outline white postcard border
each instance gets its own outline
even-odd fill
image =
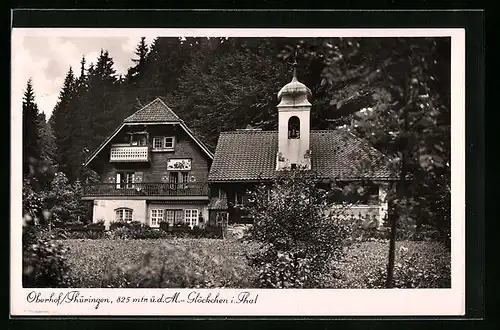
[[[11,133],[11,261],[10,310],[12,315],[58,316],[63,315],[160,315],[164,316],[213,315],[309,316],[364,315],[370,316],[423,315],[463,315],[465,311],[465,29],[459,29],[96,29],[12,28]],[[451,140],[452,220],[452,285],[451,289],[395,289],[361,290],[357,289],[343,290],[270,290],[256,289],[246,290],[222,289],[78,289],[80,297],[107,297],[113,303],[100,303],[96,310],[96,303],[80,303],[58,304],[54,302],[42,303],[28,303],[29,297],[40,293],[39,297],[56,298],[60,295],[70,294],[74,289],[22,289],[22,246],[21,242],[22,224],[21,204],[22,180],[22,137],[21,100],[13,97],[26,85],[19,73],[23,68],[22,40],[26,37],[45,36],[104,37],[143,36],[221,36],[234,37],[238,36],[267,37],[385,37],[450,36],[452,52],[451,63],[451,107],[452,113]],[[120,303],[118,297],[138,298],[156,296],[173,297],[177,291],[186,300],[192,291],[208,294],[234,300],[242,291],[248,291],[251,297],[257,297],[257,302],[252,304],[186,303],[166,303],[138,302]]]

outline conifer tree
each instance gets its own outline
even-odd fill
[[[25,92],[23,98],[22,106],[23,138],[23,174],[25,175],[29,174],[33,175],[35,172],[35,167],[40,158],[41,151],[40,150],[40,139],[37,122],[38,116],[38,107],[35,101],[35,96],[31,77],[27,83]]]
[[[75,80],[72,68],[70,67],[64,81],[62,89],[60,93],[58,101],[55,106],[50,121],[54,134],[57,150],[57,157],[58,169],[69,177],[72,177],[71,160],[71,149],[73,145],[73,129],[72,125],[75,121],[70,117],[73,115],[70,108],[70,103],[74,95]]]

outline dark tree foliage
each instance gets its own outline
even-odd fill
[[[71,115],[72,115],[69,105],[74,95],[74,89],[75,79],[72,68],[70,67],[64,81],[62,89],[60,92],[58,101],[53,111],[50,121],[53,131],[55,139],[55,143],[57,148],[57,154],[56,158],[59,170],[63,172],[68,176],[71,176],[72,172],[72,168],[70,166],[71,155],[70,151],[74,143],[73,136]]]
[[[391,204],[390,221],[392,225],[388,269],[387,286],[392,286],[392,277],[394,266],[394,249],[397,228],[415,224],[418,228],[424,224],[433,226],[441,231],[444,237],[449,237],[450,223],[450,77],[450,38],[334,38],[320,42],[300,43],[296,47],[302,47],[310,57],[321,57],[326,65],[323,71],[321,81],[330,95],[330,104],[335,106],[331,109],[339,119],[336,124],[352,124],[351,130],[369,141],[395,161],[391,163],[399,178],[394,194],[389,197]]]
[[[34,167],[39,159],[41,154],[40,139],[40,135],[38,131],[38,107],[35,100],[35,96],[31,79],[29,79],[27,83],[26,89],[23,97],[22,108],[23,142],[23,175],[34,174]]]

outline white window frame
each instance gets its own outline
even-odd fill
[[[169,149],[174,149],[175,145],[175,137],[170,136],[168,137],[164,137],[163,144],[164,149],[171,150]],[[171,146],[167,146],[167,140],[170,140],[168,144],[171,144]]]
[[[180,175],[178,182],[179,180],[180,186],[178,187],[182,189],[186,189],[188,188],[189,178],[189,174],[191,174],[187,171],[180,171],[179,174],[180,172],[179,177]]]
[[[160,225],[160,221],[161,223],[164,219],[165,210],[163,209],[156,209],[156,208],[150,210],[150,227],[159,227]]]
[[[133,172],[117,172],[116,175],[116,188],[119,189],[124,189],[122,188],[128,189],[132,189],[134,188],[135,178],[135,173]]]
[[[133,209],[125,207],[122,207],[115,209],[115,221],[118,222],[124,222],[133,221]],[[127,215],[130,211],[130,217],[131,218],[127,219]]]
[[[152,149],[155,150],[159,150],[163,149],[163,139],[160,137],[157,136],[153,137],[153,144],[151,146]],[[159,143],[159,145],[157,148],[156,144]]]
[[[190,226],[191,229],[198,225],[200,211],[197,209],[185,209],[184,212],[184,220],[186,224]]]
[[[152,142],[152,151],[170,151],[174,150],[175,146],[175,138],[174,136],[170,136],[164,137],[166,136],[156,136],[158,137],[153,137]]]
[[[180,222],[181,224],[184,220],[184,210],[182,209],[165,209],[165,221],[167,221],[171,226]],[[172,216],[170,219],[169,215],[173,215]],[[180,212],[180,217],[179,215]]]

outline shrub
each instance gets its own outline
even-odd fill
[[[23,227],[23,287],[47,287],[51,288],[58,287],[70,287],[72,282],[69,276],[69,269],[66,258],[67,249],[62,244],[58,243],[54,240],[55,237],[37,229],[34,225],[29,224]]]
[[[286,252],[278,252],[271,248],[267,248],[259,256],[259,258],[254,257],[251,264],[253,267],[257,266],[258,272],[256,280],[260,287],[273,288],[301,288],[311,281],[310,259],[297,257],[294,253]]]
[[[130,239],[132,238],[132,234],[130,229],[123,226],[124,227],[119,227],[110,231],[110,237],[113,239]]]
[[[148,226],[141,223],[141,226],[134,225],[129,227],[125,226],[119,227],[111,231],[110,238],[117,239],[156,239],[169,237],[167,233],[161,230],[151,228]]]
[[[166,231],[170,230],[169,229],[170,224],[167,222],[163,221],[159,223],[159,226],[160,230]]]
[[[451,264],[448,253],[444,252],[435,254],[427,254],[420,252],[409,252],[408,249],[401,247],[399,253],[400,254],[399,261],[395,264],[394,273],[394,288],[451,288]],[[381,288],[385,287],[385,283],[387,276],[387,271],[386,267],[380,267],[370,271],[367,277],[367,288]]]
[[[249,257],[250,265],[254,267],[259,274],[257,286],[269,288],[290,286],[311,288],[322,286],[321,276],[327,269],[332,260],[336,260],[342,256],[353,228],[353,222],[345,221],[346,211],[343,207],[334,207],[326,202],[329,198],[329,192],[318,188],[316,175],[309,171],[294,170],[281,172],[271,188],[271,194],[265,187],[261,187],[251,193],[247,210],[255,218],[251,231],[252,238],[263,243],[262,249],[258,251]]]
[[[106,237],[104,222],[102,221],[95,223],[84,224],[81,222],[74,222],[58,223],[52,232],[54,236],[58,239],[98,239]]]

